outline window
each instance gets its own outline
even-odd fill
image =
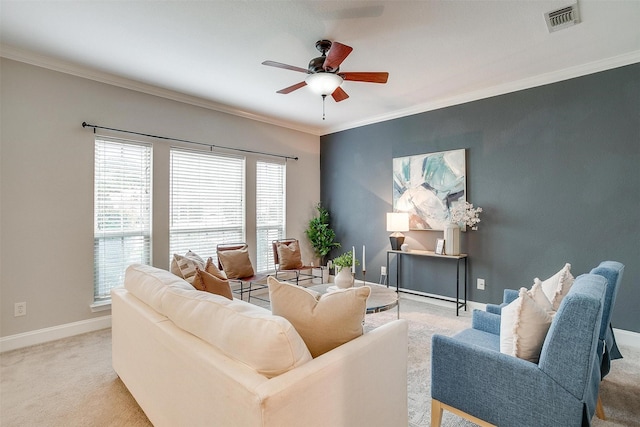
[[[285,218],[285,165],[281,163],[274,163],[262,161],[258,161],[256,167],[256,209],[257,249],[257,270],[263,272],[274,268],[274,263],[272,245],[273,240],[284,238]]]
[[[205,258],[211,256],[216,260],[216,245],[222,243],[244,242],[245,237],[245,205],[244,201],[245,183],[245,158],[173,148],[171,152],[170,191],[170,257],[175,253],[183,254],[191,250]]]
[[[150,264],[151,250],[151,146],[120,140],[97,137],[95,141],[94,206],[94,304],[110,301],[110,289],[123,285],[125,268],[132,263]]]

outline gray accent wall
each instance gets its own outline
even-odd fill
[[[612,318],[613,327],[640,333],[640,128],[640,63],[565,81],[327,135],[321,137],[321,200],[331,213],[333,226],[345,250],[355,246],[359,259],[364,243],[367,255],[367,281],[377,282],[390,245],[386,228],[386,213],[391,211],[392,183],[392,158],[462,148],[466,149],[468,201],[484,208],[478,230],[462,233],[463,252],[469,252],[469,299],[478,302],[500,303],[504,288],[530,287],[535,277],[545,280],[569,262],[575,275],[586,273],[604,259],[622,262],[626,267]],[[400,273],[402,286],[422,292],[454,296],[455,264],[439,259],[404,257]],[[412,231],[404,234],[411,249],[432,249],[443,231]],[[486,279],[485,291],[475,289],[477,277]],[[390,282],[395,285],[396,267],[391,261]],[[359,268],[357,278],[363,279]]]

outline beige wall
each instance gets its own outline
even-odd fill
[[[303,232],[319,198],[319,138],[315,136],[54,71],[2,58],[0,73],[1,106],[0,171],[0,338],[109,315],[109,311],[91,313],[93,295],[93,132],[80,126],[82,122],[227,146],[298,156],[299,161],[287,161],[287,236],[297,237],[306,244],[303,256],[310,260],[311,252]],[[170,142],[152,140],[154,153],[153,230],[153,264],[166,269],[168,262],[169,152]],[[254,167],[257,156],[247,155],[247,241],[255,250],[255,176]],[[14,302],[27,301],[27,317],[13,317]],[[110,133],[115,136],[141,140],[127,135]]]

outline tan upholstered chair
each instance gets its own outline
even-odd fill
[[[217,245],[217,252],[218,266],[226,275],[230,282],[240,283],[240,290],[233,291],[240,294],[240,299],[243,299],[245,292],[248,296],[247,301],[251,302],[251,292],[268,288],[266,282],[267,274],[256,274],[248,254],[248,245],[245,243],[233,243],[229,244],[221,244]],[[267,302],[268,299],[257,297],[253,297]]]
[[[275,278],[278,278],[278,273],[295,273],[294,277],[287,280],[298,285],[300,280],[310,279],[313,277],[312,272],[313,266],[308,266],[303,264],[301,257],[300,245],[298,239],[289,238],[272,241],[272,245],[275,268]]]

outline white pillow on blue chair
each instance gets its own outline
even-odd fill
[[[536,363],[538,362],[542,347],[553,318],[549,315],[545,309],[538,304],[525,288],[521,288],[518,298],[503,308],[500,321],[500,352]]]
[[[538,305],[546,311],[549,315],[553,316],[556,311],[544,292],[541,281],[536,278],[532,287],[528,292],[528,293]]]
[[[573,285],[574,279],[570,271],[572,265],[567,262],[562,269],[549,278],[541,282],[542,289],[550,302],[551,302],[553,309],[557,311],[564,296],[568,293],[570,288]],[[537,277],[535,280],[540,281]]]

